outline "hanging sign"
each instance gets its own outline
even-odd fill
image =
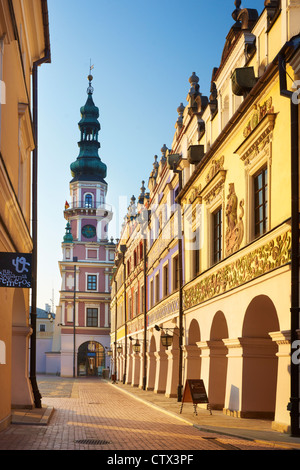
[[[32,254],[10,253],[4,252],[0,254],[0,287],[15,288],[31,288],[32,284]]]
[[[194,409],[194,413],[197,414],[196,408],[197,404],[201,403],[208,404],[208,409],[210,410],[210,414],[212,414],[211,411],[208,399],[203,380],[197,379],[188,379],[186,382],[183,395],[182,402],[180,410],[180,414],[182,411],[184,401],[185,402],[193,403]]]

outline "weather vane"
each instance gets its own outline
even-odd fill
[[[88,76],[89,84],[88,91],[87,89],[88,94],[92,94],[94,90],[91,83],[93,79],[93,77],[91,73],[94,67],[94,64],[93,66],[90,59],[90,72]]]

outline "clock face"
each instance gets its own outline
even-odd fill
[[[96,228],[94,226],[90,225],[85,225],[82,229],[82,235],[86,238],[94,238],[96,235]]]

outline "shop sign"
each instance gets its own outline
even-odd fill
[[[0,287],[13,288],[32,288],[32,254],[10,253],[4,252],[0,254]]]

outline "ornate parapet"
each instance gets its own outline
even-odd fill
[[[227,259],[213,268],[207,273],[201,275],[192,283],[185,287],[183,295],[184,309],[188,309],[194,306],[232,289],[240,286],[262,275],[270,272],[275,269],[285,265],[290,262],[291,256],[290,252],[291,246],[291,232],[288,230],[280,234],[271,239],[267,237],[252,244],[250,251],[245,248],[231,257],[231,260]]]

